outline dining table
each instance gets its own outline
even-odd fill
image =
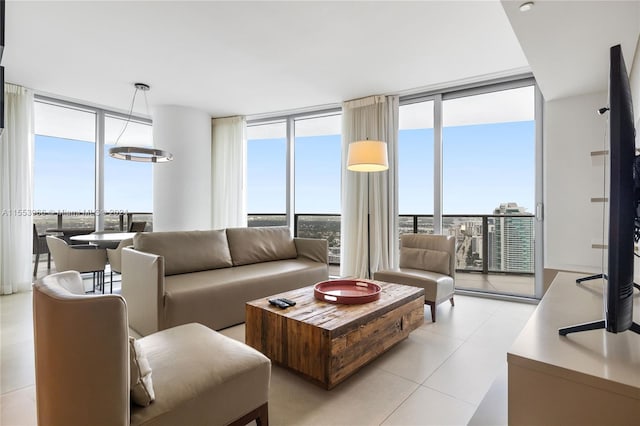
[[[80,235],[75,235],[70,238],[74,241],[86,243],[98,246],[100,248],[115,248],[123,240],[132,238],[138,233],[134,232],[107,232],[103,233],[95,233]]]

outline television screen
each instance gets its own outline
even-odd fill
[[[630,330],[640,333],[640,326],[633,322],[634,258],[634,236],[639,232],[637,227],[638,199],[639,192],[636,188],[634,169],[636,167],[634,118],[630,84],[620,44],[610,48],[609,99],[609,156],[610,160],[608,245],[607,265],[600,277],[605,277],[604,306],[604,319],[592,322],[559,329],[559,334],[565,335],[570,333],[604,328],[610,332],[616,333]],[[577,280],[579,283],[597,276]]]

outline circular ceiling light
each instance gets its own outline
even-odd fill
[[[174,157],[171,153],[161,149],[135,146],[122,146],[118,144],[128,125],[131,120],[136,97],[138,91],[142,91],[145,96],[145,104],[147,104],[147,114],[148,112],[148,103],[146,100],[146,92],[150,90],[150,86],[143,83],[134,83],[135,90],[128,116],[121,132],[117,138],[113,147],[109,149],[109,155],[113,158],[124,160],[140,162],[162,163],[171,161]]]
[[[159,149],[142,147],[126,146],[116,146],[109,149],[109,155],[114,158],[125,160],[140,162],[145,162],[158,163],[171,161],[173,159],[173,155],[166,151]]]

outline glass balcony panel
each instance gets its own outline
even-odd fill
[[[329,254],[329,264],[340,265],[340,237],[341,217],[338,215],[297,215],[297,236],[303,238],[319,238],[328,240]]]
[[[280,226],[287,226],[286,215],[284,214],[249,214],[248,217],[248,227],[257,227]]]
[[[454,236],[456,240],[456,270],[467,271],[483,271],[483,254],[482,250],[483,246],[482,217],[478,216],[466,217],[443,217],[443,233],[446,235]]]

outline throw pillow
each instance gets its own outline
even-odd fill
[[[131,375],[130,390],[131,398],[134,403],[141,406],[148,406],[155,398],[151,376],[151,368],[139,342],[134,337],[129,337],[130,351],[130,377]]]
[[[449,266],[450,258],[449,253],[436,250],[422,249],[406,247],[402,247],[400,251],[400,267],[424,270],[440,273],[446,275],[450,275],[450,270]]]

